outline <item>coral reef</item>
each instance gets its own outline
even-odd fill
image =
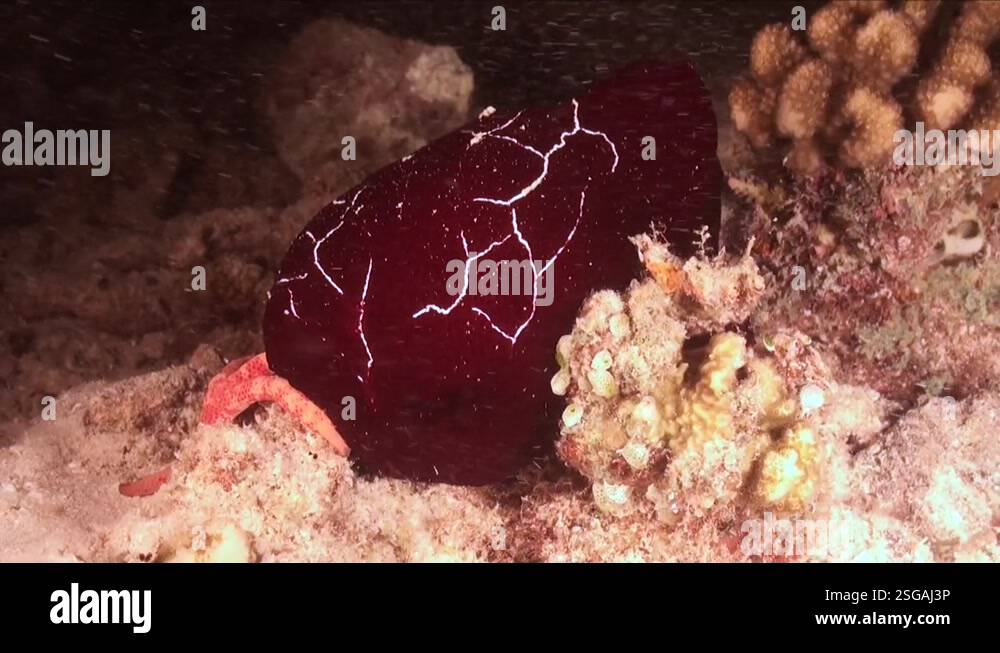
[[[595,503],[611,514],[626,515],[645,499],[656,507],[660,519],[669,523],[706,516],[717,505],[731,508],[741,502],[788,511],[803,511],[812,499],[818,471],[818,444],[811,425],[799,419],[799,409],[767,353],[748,347],[745,338],[725,328],[748,318],[763,290],[763,281],[748,253],[734,263],[696,258],[684,262],[671,254],[666,246],[644,235],[635,241],[650,278],[634,283],[623,296],[610,290],[597,293],[584,304],[572,333],[560,339],[556,356],[561,368],[552,381],[554,391],[567,397],[558,449],[561,458],[592,480]]]
[[[992,129],[1000,128],[1000,105],[994,81],[990,91],[983,88],[993,78],[988,50],[1000,31],[1000,4],[977,0],[965,2],[952,20],[952,8],[940,2],[904,1],[894,8],[885,2],[862,3],[833,0],[808,19],[807,39],[800,38],[787,24],[772,24],[762,29],[751,44],[750,75],[734,83],[728,99],[734,126],[760,151],[769,152],[780,144],[786,166],[799,175],[815,175],[830,161],[847,168],[871,168],[890,164],[894,133],[908,124],[907,117],[925,122],[928,129],[957,127]],[[935,63],[924,73],[919,65],[925,58]],[[915,90],[910,77],[915,72],[920,78]]]
[[[911,529],[925,535],[936,558],[959,561],[995,561],[998,549],[996,533],[1000,487],[1000,460],[995,439],[987,435],[1000,415],[1000,406],[995,393],[959,403],[950,398],[935,398],[908,414],[888,433],[857,459],[855,472],[861,481],[855,488],[849,501],[855,506],[909,523]]]
[[[751,239],[765,288],[747,326],[767,351],[785,387],[799,389],[799,415],[784,444],[759,457],[751,479],[779,491],[791,483],[793,502],[783,507],[833,525],[844,538],[837,550],[793,559],[856,560],[996,560],[996,448],[983,425],[995,408],[1000,348],[997,181],[978,166],[947,165],[894,168],[889,165],[894,131],[920,121],[928,128],[1000,129],[994,66],[1000,19],[997,3],[881,2],[831,2],[810,18],[806,42],[782,25],[767,26],[755,37],[750,76],[735,83],[729,96],[734,124],[755,149],[755,157],[732,164],[729,185],[738,201],[728,205],[725,241],[732,249]],[[772,174],[774,154],[796,175]]]
[[[210,376],[223,365],[209,348],[200,348],[188,363],[113,384],[86,384],[64,394],[56,421],[39,421],[10,441],[0,441],[0,560],[5,561],[675,561],[776,559],[744,550],[747,524],[765,524],[774,508],[777,529],[786,516],[758,497],[752,505],[705,507],[694,500],[717,497],[737,476],[721,461],[690,455],[669,461],[670,467],[689,466],[692,497],[684,508],[708,515],[698,519],[642,498],[630,514],[615,516],[593,500],[592,489],[553,465],[540,470],[530,467],[515,483],[485,488],[466,488],[360,476],[342,458],[326,455],[322,440],[301,434],[281,411],[262,410],[245,426],[197,427],[198,404]],[[785,338],[772,343],[775,359],[794,355],[795,361],[771,370],[794,370],[822,390],[823,404],[799,402],[793,424],[812,424],[816,443],[801,450],[814,452],[822,468],[813,478],[810,519],[842,531],[837,548],[786,549],[780,559],[880,561],[997,560],[998,462],[992,434],[1000,409],[1000,395],[994,390],[966,400],[934,399],[890,426],[895,407],[872,391],[824,380],[825,368],[800,348],[801,339]],[[158,494],[140,499],[124,497],[117,490],[118,481],[154,470],[172,460],[175,472]],[[749,377],[736,380],[734,395],[760,407],[768,393]],[[776,441],[762,437],[759,442],[779,460],[804,442],[788,433]],[[719,483],[701,472],[723,473]],[[668,519],[650,518],[658,506]],[[735,416],[748,415],[733,401]],[[736,336],[729,333],[722,340],[734,345]]]
[[[751,59],[752,78],[734,83],[730,98],[736,124],[766,159],[767,153],[783,155],[791,138],[786,164],[801,175],[792,179],[751,163],[748,170],[731,165],[730,189],[747,203],[729,205],[726,242],[732,249],[752,238],[768,291],[752,321],[754,332],[766,337],[784,330],[794,315],[795,327],[829,350],[838,377],[850,383],[870,386],[895,399],[911,402],[924,394],[966,396],[993,385],[1000,369],[997,357],[988,354],[1000,341],[994,314],[997,308],[997,179],[976,165],[888,166],[894,130],[919,120],[928,127],[998,128],[995,81],[990,60],[1000,23],[997,3],[830,3],[809,19],[808,47],[787,26],[769,25],[756,36]],[[764,93],[773,100],[766,110],[752,98]]]
[[[60,397],[56,421],[40,421],[0,450],[0,560],[169,561],[367,561],[487,560],[504,544],[504,521],[496,502],[480,491],[444,486],[430,486],[358,477],[343,458],[331,455],[321,439],[295,432],[295,425],[280,411],[262,411],[250,426],[196,427],[200,401],[209,378],[223,363],[205,346],[184,364],[110,385],[82,385]],[[120,479],[144,475],[172,461],[173,474],[157,495],[141,498],[122,497],[117,488]]]
[[[996,207],[983,203],[988,181],[974,169],[955,166],[941,169],[911,168],[849,180],[840,178],[770,189],[756,181],[736,180],[732,185],[743,195],[754,198],[749,213],[734,212],[734,220],[757,239],[755,251],[768,286],[760,309],[753,317],[754,332],[766,337],[786,328],[792,315],[796,328],[822,344],[836,359],[837,374],[849,383],[870,386],[896,399],[910,401],[921,395],[945,393],[963,397],[994,385],[1000,371],[1000,359],[991,353],[1000,345],[1000,331],[995,316],[1000,308],[1000,269],[996,257],[998,239]]]
[[[477,489],[381,478],[353,468],[279,409],[261,408],[242,414],[240,424],[205,426],[198,419],[208,383],[227,358],[259,350],[260,303],[287,244],[329,196],[458,122],[468,104],[469,74],[450,51],[419,46],[325,21],[297,38],[256,106],[274,128],[277,153],[236,150],[198,137],[183,121],[166,124],[156,137],[128,135],[114,177],[100,187],[60,171],[37,224],[14,225],[0,242],[3,325],[0,361],[0,561],[260,562],[279,561],[1000,561],[1000,462],[995,430],[1000,414],[999,182],[967,167],[868,169],[881,160],[885,134],[906,119],[971,127],[997,127],[1000,92],[988,58],[996,53],[997,4],[835,2],[811,18],[807,39],[779,27],[764,28],[754,46],[750,77],[733,87],[733,120],[761,154],[778,153],[810,178],[732,176],[724,243],[744,256],[680,259],[654,234],[633,239],[647,273],[624,290],[596,292],[583,303],[571,332],[558,341],[551,391],[567,400],[558,424],[558,458],[536,459],[511,480]],[[347,56],[346,71],[321,43],[339,33],[387,50],[370,60]],[[347,171],[337,156],[344,130],[357,131],[360,152],[375,153]],[[56,394],[54,421],[4,422],[13,413],[37,415],[40,395]],[[162,486],[156,494],[120,492],[121,482],[155,477]],[[196,264],[210,272],[206,293],[186,292]],[[322,139],[306,142],[310,119],[326,124]],[[415,83],[386,86],[391,71]],[[80,217],[74,224],[52,222],[67,211]],[[353,104],[380,108],[366,119]],[[61,273],[45,263],[65,260]]]

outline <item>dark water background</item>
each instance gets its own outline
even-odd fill
[[[190,27],[192,2],[48,1],[19,0],[0,4],[0,126],[20,128],[25,121],[78,128],[140,128],[177,117],[210,137],[267,148],[267,137],[253,103],[268,67],[304,24],[321,17],[338,16],[400,36],[453,46],[475,73],[475,106],[513,107],[565,97],[581,85],[600,78],[631,61],[677,53],[692,57],[721,106],[730,81],[747,65],[749,45],[755,31],[768,22],[788,19],[793,2],[726,2],[714,0],[679,2],[507,2],[507,31],[490,30],[491,8],[500,2],[351,2],[287,1],[205,2],[209,29],[195,33]],[[44,192],[51,169],[0,170],[0,184],[15,175],[18,182],[5,192],[0,225],[31,223],[35,192]]]

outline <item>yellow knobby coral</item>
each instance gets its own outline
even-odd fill
[[[752,480],[748,490],[754,502],[783,511],[801,511],[805,509],[815,490],[818,467],[818,450],[814,431],[805,422],[797,421],[795,402],[789,397],[775,368],[764,359],[754,359],[750,364],[750,381],[737,387],[737,371],[744,366],[747,355],[745,343],[737,334],[726,333],[713,337],[707,362],[702,366],[700,378],[693,391],[682,395],[681,431],[670,443],[675,452],[724,447],[723,442],[734,439],[736,428],[761,430],[763,435],[774,429],[784,428],[782,435],[766,449],[759,459],[759,472]],[[752,421],[741,419],[737,425],[737,414],[734,402],[738,397],[756,407],[757,417]],[[756,455],[751,444],[750,456]]]
[[[767,450],[762,457],[760,463],[759,475],[754,486],[754,497],[763,506],[783,511],[800,512],[806,509],[815,492],[818,469],[818,449],[815,431],[805,423],[797,423],[786,431],[780,441]]]
[[[683,392],[681,398],[680,432],[670,443],[674,450],[693,444],[698,445],[718,437],[729,438],[733,430],[733,418],[730,398],[737,379],[737,372],[746,363],[746,345],[742,337],[732,333],[724,333],[714,336],[710,342],[708,358],[701,368],[699,380],[692,390]]]
[[[621,295],[610,291],[597,292],[584,303],[571,334],[558,340],[556,359],[560,367],[552,383],[554,393],[568,397],[557,449],[562,460],[591,479],[595,504],[608,514],[627,515],[645,500],[661,514],[698,516],[713,508],[763,496],[776,505],[795,506],[807,500],[814,468],[803,463],[801,473],[788,480],[774,470],[780,460],[789,471],[808,456],[803,444],[806,431],[797,425],[798,406],[774,365],[750,351],[744,337],[726,329],[726,325],[745,321],[764,285],[749,253],[735,261],[698,258],[682,260],[671,254],[665,245],[649,237],[637,237],[634,241],[650,276]],[[713,334],[700,351],[692,337]],[[763,464],[769,471],[758,479],[752,473]],[[689,369],[691,359],[703,358],[696,370]],[[778,430],[785,430],[788,435],[773,439]]]
[[[750,384],[747,392],[752,403],[759,408],[760,412],[758,419],[760,428],[767,431],[788,426],[795,420],[796,408],[794,400],[789,397],[784,387],[784,383],[774,366],[765,359],[756,358],[748,365]]]

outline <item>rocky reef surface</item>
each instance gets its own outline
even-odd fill
[[[644,272],[627,287],[593,294],[552,352],[560,367],[550,387],[566,408],[552,428],[557,453],[503,484],[472,488],[375,478],[358,473],[273,407],[263,406],[235,425],[208,427],[197,424],[206,384],[227,359],[258,351],[261,302],[288,242],[326,199],[469,118],[473,76],[451,48],[406,41],[339,21],[314,22],[292,40],[255,105],[273,137],[273,148],[250,157],[202,145],[182,123],[135,133],[132,164],[99,193],[69,174],[55,186],[42,212],[83,211],[94,217],[63,233],[34,224],[17,227],[0,243],[6,337],[0,339],[0,377],[6,387],[0,413],[0,560],[153,561],[994,561],[1000,558],[1000,449],[997,445],[1000,272],[996,179],[971,166],[898,167],[888,160],[894,131],[920,117],[945,127],[995,125],[996,50],[989,3],[833,2],[815,15],[805,39],[782,26],[764,27],[751,47],[749,76],[735,81],[729,96],[734,130],[719,146],[730,188],[724,200],[722,249],[681,260],[654,232],[633,238]],[[189,148],[204,148],[205,174],[177,217],[155,223],[140,217],[161,210],[184,173]],[[362,165],[342,165],[340,129],[311,130],[315,124],[347,125],[374,155]],[[121,496],[118,485],[169,465],[173,473],[158,493],[140,498]],[[214,278],[195,301],[176,280],[203,264]],[[39,418],[39,397],[56,396],[55,419]],[[39,274],[38,257],[67,261],[59,270]],[[357,50],[325,47],[331,41],[358,44]]]
[[[0,246],[0,275],[3,279],[0,377],[7,390],[0,399],[0,419],[38,414],[39,400],[94,378],[122,378],[186,359],[200,342],[214,345],[228,358],[263,350],[259,327],[266,295],[280,259],[302,226],[330,199],[375,171],[468,121],[473,75],[451,48],[399,39],[336,19],[313,22],[296,37],[276,60],[254,103],[274,145],[256,152],[205,139],[193,126],[182,121],[115,134],[115,164],[108,182],[94,183],[86,170],[63,167],[37,209],[41,219],[5,230]],[[342,134],[355,134],[363,155],[350,162],[341,159]],[[204,292],[192,292],[192,269],[199,265],[207,275]]]

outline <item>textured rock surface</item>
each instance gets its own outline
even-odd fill
[[[912,168],[859,178],[835,176],[785,187],[735,181],[733,187],[756,197],[749,211],[740,209],[729,224],[757,237],[755,250],[769,283],[762,307],[752,320],[759,335],[773,334],[788,326],[791,315],[797,328],[835,353],[844,382],[871,387],[890,397],[909,401],[923,394],[962,397],[995,385],[1000,371],[1000,358],[994,353],[1000,344],[1000,260],[997,204],[986,196],[989,179],[974,168],[956,166],[939,168]]]
[[[146,119],[143,128],[114,129],[112,173],[106,179],[93,178],[86,169],[61,168],[50,191],[38,196],[39,221],[8,228],[0,239],[0,384],[0,419],[38,413],[40,399],[97,377],[118,378],[183,360],[199,343],[212,343],[229,358],[261,351],[260,324],[264,297],[287,244],[330,196],[466,120],[473,78],[451,49],[396,39],[338,21],[320,21],[295,40],[261,89],[258,109],[277,122],[282,140],[297,133],[300,147],[310,147],[307,161],[322,182],[304,186],[274,153],[215,134],[209,139],[185,120]],[[348,165],[340,159],[341,135],[349,133],[358,140],[357,159]],[[361,75],[356,67],[360,51],[339,46],[361,35],[371,68]],[[371,104],[376,97],[385,115],[400,121],[390,130],[388,122],[371,122]],[[203,266],[207,280],[205,292],[191,291],[192,267]],[[308,102],[308,108],[289,104],[288,87],[313,89],[318,96],[295,96],[295,102]],[[299,164],[303,155],[281,140],[289,161]],[[326,118],[317,128],[317,110]]]
[[[344,189],[330,180],[354,179],[365,172],[354,162],[340,159],[344,136],[352,136],[364,157],[384,164],[406,156],[467,120],[474,83],[471,70],[461,61],[453,48],[392,37],[379,31],[332,19],[312,22],[294,39],[267,81],[259,103],[267,118],[277,147],[284,161],[311,187],[338,192]]]

